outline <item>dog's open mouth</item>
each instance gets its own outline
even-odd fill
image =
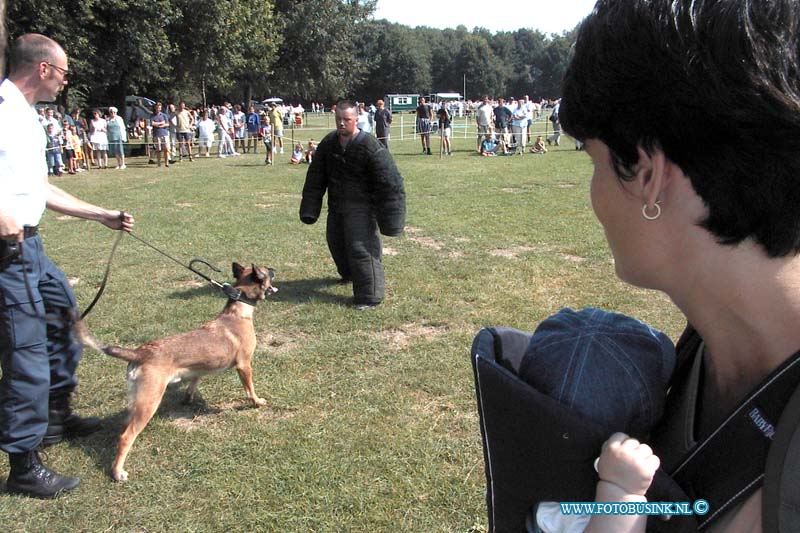
[[[267,294],[273,294],[278,292],[278,288],[273,286],[271,286],[267,288]]]

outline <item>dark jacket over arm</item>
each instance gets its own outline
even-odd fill
[[[320,215],[322,198],[327,190],[328,194],[328,206],[331,211],[345,213],[357,210],[370,210],[375,216],[381,233],[388,236],[401,235],[405,222],[405,196],[403,180],[390,154],[374,136],[365,134],[354,140],[344,150],[339,143],[336,132],[332,132],[321,141],[307,173],[300,209],[300,218],[304,223],[313,224]]]

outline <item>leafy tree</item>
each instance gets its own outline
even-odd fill
[[[429,90],[432,84],[431,73],[431,52],[428,46],[416,37],[413,30],[405,26],[381,21],[370,26],[363,39],[364,43],[359,46],[365,55],[373,60],[366,78],[367,82],[359,88],[358,97],[372,102],[390,93],[411,93]]]
[[[467,90],[468,94],[464,97],[474,99],[486,94],[493,95],[501,93],[503,82],[501,60],[495,56],[485,39],[470,34],[462,43],[461,47],[456,56],[455,65],[456,72],[462,72],[466,76]]]
[[[267,76],[271,71],[279,46],[282,41],[281,25],[275,17],[272,2],[262,2],[257,5],[246,0],[229,0],[225,2],[198,2],[194,0],[178,0],[178,6],[183,16],[172,32],[178,49],[174,65],[176,87],[184,97],[198,94],[204,103],[207,87],[211,87],[214,94],[235,101],[252,99],[253,90],[264,90]]]
[[[276,14],[284,24],[283,43],[279,50],[273,76],[267,85],[274,93],[303,100],[323,98],[329,101],[351,94],[364,78],[369,64],[368,58],[361,55],[355,45],[358,33],[366,30],[366,21],[374,10],[376,0],[276,0]]]

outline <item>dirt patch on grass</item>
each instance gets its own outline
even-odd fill
[[[394,328],[383,331],[378,334],[382,343],[386,343],[391,348],[397,350],[403,350],[410,346],[415,340],[420,339],[430,340],[441,336],[445,334],[449,331],[449,327],[442,325],[439,326],[415,323],[408,323],[398,328]]]
[[[263,209],[267,209],[274,208],[275,206],[275,204],[263,204],[257,203],[256,205],[255,203],[255,207]]]
[[[268,350],[271,352],[280,353],[293,350],[306,343],[307,338],[305,334],[300,333],[291,335],[279,333],[265,332],[257,332],[256,336],[257,342],[257,346],[262,349]]]
[[[184,202],[174,204],[178,207],[193,207],[193,204]]]
[[[425,247],[430,248],[437,251],[441,250],[444,246],[441,242],[429,237],[420,236],[418,237],[410,237],[409,240],[418,244]]]
[[[217,426],[226,423],[227,419],[236,416],[254,416],[260,419],[277,421],[293,418],[295,413],[290,410],[273,408],[268,405],[257,408],[253,407],[248,398],[225,402],[210,407],[206,410],[199,412],[191,406],[184,406],[175,409],[166,414],[166,418],[176,427],[186,432]]]
[[[495,257],[516,258],[521,255],[537,251],[536,247],[524,246],[516,246],[511,248],[501,249],[494,249],[489,251],[489,254]]]
[[[386,256],[394,256],[398,255],[398,251],[390,247],[384,247],[382,250],[382,254]]]
[[[502,188],[501,191],[506,193],[517,194],[525,192],[523,189],[519,188],[505,187],[507,188]]]
[[[581,263],[587,260],[586,259],[586,258],[569,254],[562,254],[563,259],[564,259],[571,262],[577,263]]]
[[[69,277],[68,280],[68,284],[69,282],[70,286],[74,286],[78,285],[81,281],[81,279],[76,277]]]

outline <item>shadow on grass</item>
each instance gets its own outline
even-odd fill
[[[352,295],[344,296],[328,292],[331,287],[346,286],[350,288],[350,283],[344,283],[338,278],[333,277],[292,280],[281,282],[279,276],[275,279],[275,286],[280,290],[276,293],[266,298],[268,299],[291,303],[306,303],[313,301],[341,306],[351,303],[352,299]]]
[[[305,303],[312,301],[337,305],[346,305],[352,302],[352,297],[333,293],[328,290],[333,287],[348,285],[342,282],[339,278],[331,277],[281,281],[279,272],[274,282],[275,286],[279,289],[277,293],[267,296],[265,301],[276,301],[292,303]],[[176,300],[189,300],[201,296],[216,295],[225,298],[220,290],[209,284],[204,285],[174,291],[167,297]]]
[[[78,448],[92,460],[96,468],[106,473],[110,477],[111,467],[116,456],[118,439],[128,421],[128,414],[127,409],[123,409],[118,412],[101,420],[101,429],[93,434],[82,438],[66,441],[70,446]],[[253,408],[249,402],[244,402],[239,405],[221,408],[209,405],[197,391],[192,401],[187,401],[186,394],[186,387],[184,383],[178,383],[169,386],[165,392],[158,409],[153,418],[171,421],[192,421],[200,417],[212,416],[222,412],[232,410],[239,411]],[[149,427],[152,423],[152,418],[142,432],[147,432]],[[136,454],[135,443],[130,453]]]

